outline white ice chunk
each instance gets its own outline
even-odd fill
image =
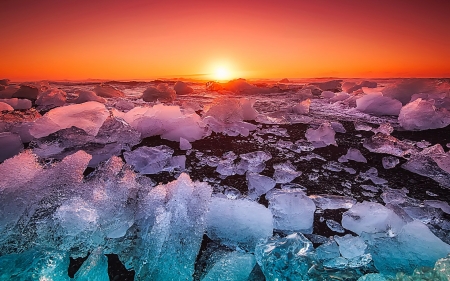
[[[32,154],[30,150],[26,150],[18,155],[12,158],[8,159],[0,165],[0,175],[2,175],[2,178],[0,182],[0,192],[8,188],[12,188],[24,186],[27,182],[32,180],[42,169],[38,163],[37,164],[36,156]]]
[[[297,114],[308,114],[310,109],[311,100],[309,99],[302,101],[293,107],[292,106],[292,111]]]
[[[289,161],[285,162],[276,164],[273,165],[274,170],[274,174],[273,176],[276,182],[279,183],[288,183],[290,182],[301,175],[302,173],[301,171],[297,171],[295,166],[293,166],[291,162]]]
[[[323,194],[321,195],[311,195],[309,196],[314,202],[317,208],[319,208],[323,210],[330,209],[349,209],[356,203],[356,199],[349,197],[335,195]]]
[[[272,178],[266,176],[251,172],[247,172],[246,176],[248,187],[248,197],[252,199],[253,200],[255,200],[270,190],[275,187],[276,183]]]
[[[255,202],[241,199],[231,200],[223,198],[214,197],[212,200],[209,213],[207,215],[207,233],[210,238],[214,240],[220,240],[223,244],[231,246],[238,246],[243,247],[248,250],[252,251],[259,239],[263,239],[272,236],[273,228],[273,220],[271,211],[263,206]]]
[[[400,101],[384,96],[380,93],[371,93],[373,94],[368,94],[356,100],[357,105],[356,109],[362,112],[378,116],[387,115],[399,115],[400,111],[402,107],[402,103]]]
[[[348,162],[348,160],[351,160],[357,162],[367,163],[367,160],[358,149],[353,148],[349,148],[346,155],[341,156],[338,160],[340,162]]]
[[[37,106],[38,105],[45,106],[51,106],[55,107],[64,105],[66,101],[67,95],[63,90],[57,89],[50,89],[46,91],[41,93],[40,93],[36,101]]]
[[[180,150],[188,150],[192,148],[192,146],[190,142],[182,137],[180,137]]]
[[[331,144],[336,146],[337,145],[335,139],[335,132],[332,127],[330,123],[322,123],[318,129],[316,129],[310,128],[306,130],[305,136],[308,141],[313,143],[313,145],[317,147],[321,147],[331,145]]]
[[[398,119],[402,127],[407,130],[424,130],[442,128],[447,127],[450,123],[450,113],[445,109],[437,109],[434,105],[434,101],[425,101],[420,98],[409,103],[402,108],[399,115]]]
[[[334,236],[334,240],[336,241],[339,246],[339,250],[341,254],[344,258],[350,259],[363,255],[367,247],[366,243],[364,241],[361,237],[357,236],[356,237],[351,235],[352,234],[348,234],[342,237],[338,236]]]
[[[304,233],[312,233],[312,229],[314,217],[314,214],[316,207],[313,201],[301,190],[290,189],[288,190],[276,190],[274,189],[266,194],[266,198],[269,202],[269,208],[272,212],[274,217],[274,225],[275,229],[286,231],[298,231]]]
[[[152,147],[140,147],[133,151],[127,152],[124,153],[124,157],[127,163],[133,166],[136,171],[143,174],[156,174],[162,171],[172,171],[175,169],[185,169],[185,155],[172,157],[174,151],[170,147],[163,145],[160,146]]]
[[[53,109],[46,113],[43,117],[36,120],[34,125],[30,132],[34,137],[39,138],[44,137],[59,130],[69,128],[73,126],[84,130],[87,134],[96,136],[100,128],[109,115],[109,112],[103,104],[94,101],[81,104],[70,105]]]
[[[158,101],[163,102],[170,102],[174,101],[176,97],[176,93],[173,89],[169,88],[167,84],[163,83],[159,84],[155,87],[151,86],[146,89],[143,93],[142,97],[144,101],[149,102],[154,102]]]
[[[101,103],[105,103],[106,101],[105,99],[97,95],[95,92],[91,91],[81,90],[79,90],[74,93],[78,95],[76,99],[71,100],[70,102],[74,103],[79,104],[91,101],[93,101]]]
[[[342,221],[342,226],[347,229],[353,231],[359,235],[363,232],[372,233],[384,232],[391,236],[397,235],[401,230],[405,222],[396,214],[393,211],[378,203],[370,202],[363,202],[356,204],[350,209],[343,214]]]

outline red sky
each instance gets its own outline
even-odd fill
[[[312,1],[292,0],[260,1],[233,0],[221,1],[127,0],[0,0],[0,77],[15,80],[66,79],[76,80],[89,78],[108,79],[151,79],[159,77],[182,77],[210,79],[217,67],[227,68],[233,77],[257,78],[348,77],[450,77],[450,1],[396,0],[362,1],[318,0]]]

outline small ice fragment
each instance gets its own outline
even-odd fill
[[[308,141],[312,143],[316,147],[322,147],[330,145],[334,145],[337,146],[335,139],[335,132],[332,127],[330,123],[327,122],[320,125],[319,129],[314,129],[310,128],[306,130],[305,136]]]
[[[275,187],[276,183],[272,178],[262,175],[256,173],[248,172],[247,172],[246,176],[248,187],[248,197],[253,200],[255,200],[270,190]]]
[[[180,150],[187,150],[192,149],[192,146],[190,142],[184,138],[182,137],[180,137]]]
[[[333,220],[329,219],[330,220],[326,220],[326,224],[330,230],[340,233],[344,233],[345,231],[345,229],[337,222]]]
[[[317,208],[319,208],[323,210],[330,209],[350,209],[355,203],[356,205],[356,199],[349,197],[334,195],[323,194],[321,195],[311,195],[309,196],[314,202]]]
[[[391,156],[387,156],[382,158],[382,164],[385,169],[391,169],[395,167],[399,164],[400,160],[398,158]]]
[[[341,156],[338,160],[340,162],[348,162],[348,160],[351,160],[357,162],[367,163],[367,160],[358,149],[353,148],[349,148],[346,155]]]
[[[277,183],[288,183],[290,182],[302,174],[302,172],[298,171],[296,171],[296,168],[292,165],[290,161],[285,162],[276,164],[273,165],[274,171],[274,178]]]
[[[364,241],[361,237],[357,236],[356,237],[351,235],[352,234],[348,234],[342,237],[336,236],[333,237],[339,246],[339,250],[341,254],[344,258],[350,259],[363,255],[367,247],[366,243]]]

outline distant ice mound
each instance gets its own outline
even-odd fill
[[[403,105],[406,105],[411,99],[414,94],[430,94],[449,93],[450,85],[447,83],[437,83],[436,80],[428,79],[404,79],[396,83],[389,85],[382,90],[383,95],[389,97],[396,99],[402,102]]]
[[[114,114],[118,117],[123,118],[128,124],[139,132],[140,132],[143,138],[153,136],[160,135],[162,139],[167,139],[173,141],[180,141],[180,137],[190,142],[203,138],[206,131],[205,125],[201,119],[200,116],[195,113],[188,113],[186,114],[181,111],[179,106],[167,106],[162,104],[158,104],[151,107],[135,107],[126,113],[122,113],[118,111],[114,111]]]
[[[402,107],[402,103],[395,99],[388,97],[384,96],[380,93],[372,93],[364,96],[356,100],[356,105],[357,105],[356,109],[362,112],[378,116],[389,115],[393,115],[398,116]]]
[[[0,102],[5,103],[9,105],[15,110],[24,110],[29,109],[32,107],[32,103],[30,100],[26,99],[11,98],[9,99],[0,99]]]
[[[269,88],[265,86],[258,87],[249,83],[247,80],[240,78],[238,79],[231,80],[225,83],[220,83],[212,81],[206,83],[206,89],[209,91],[219,91],[223,90],[232,92],[238,94],[265,94],[269,93],[274,92],[274,88]]]
[[[19,98],[28,99],[34,101],[36,100],[39,94],[39,90],[36,86],[30,85],[21,85],[19,89],[10,97],[15,98]]]
[[[414,101],[404,106],[401,110],[398,119],[402,127],[407,130],[422,130],[442,128],[447,127],[450,123],[450,112],[444,108],[438,109],[434,106],[434,101],[426,101],[419,98]]]
[[[106,101],[105,99],[99,96],[94,92],[92,91],[79,90],[74,93],[78,95],[79,96],[75,99],[70,101],[70,102],[80,104],[80,103],[84,103],[89,101],[93,101],[101,103],[105,103]]]
[[[38,105],[44,106],[55,107],[61,106],[65,104],[67,96],[66,92],[63,91],[59,89],[50,89],[46,91],[41,93],[38,97],[36,103]]]
[[[12,98],[13,94],[18,91],[19,87],[17,86],[4,86],[0,88],[0,98],[4,99],[8,99]]]
[[[93,90],[98,96],[106,98],[112,98],[123,97],[125,96],[124,93],[109,85],[103,84],[94,88],[94,90]]]
[[[349,93],[349,94],[354,92],[365,87],[366,88],[376,88],[377,86],[377,82],[365,81],[361,81],[360,83],[350,82],[344,82],[342,85],[342,90],[347,93]]]
[[[189,87],[186,83],[181,81],[177,81],[174,86],[174,89],[177,95],[186,95],[192,93],[194,91],[193,88]]]
[[[143,93],[142,97],[144,101],[149,102],[157,102],[155,101],[164,102],[171,102],[175,100],[176,96],[176,94],[174,90],[169,88],[168,84],[162,83],[160,84],[159,84],[155,87],[152,86],[147,88]]]
[[[59,131],[59,130],[69,128],[73,126],[83,130],[90,135],[95,136],[104,122],[110,114],[104,105],[100,103],[91,101],[82,104],[70,105],[53,109],[48,112],[42,117],[36,120],[33,126],[30,130],[31,135],[37,138],[45,137],[52,133]]]

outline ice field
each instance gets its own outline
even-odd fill
[[[271,280],[347,280],[370,281],[393,280],[450,280],[450,79],[305,80],[252,82],[239,79],[228,82],[135,81],[35,82],[20,85],[0,79],[0,280]]]

